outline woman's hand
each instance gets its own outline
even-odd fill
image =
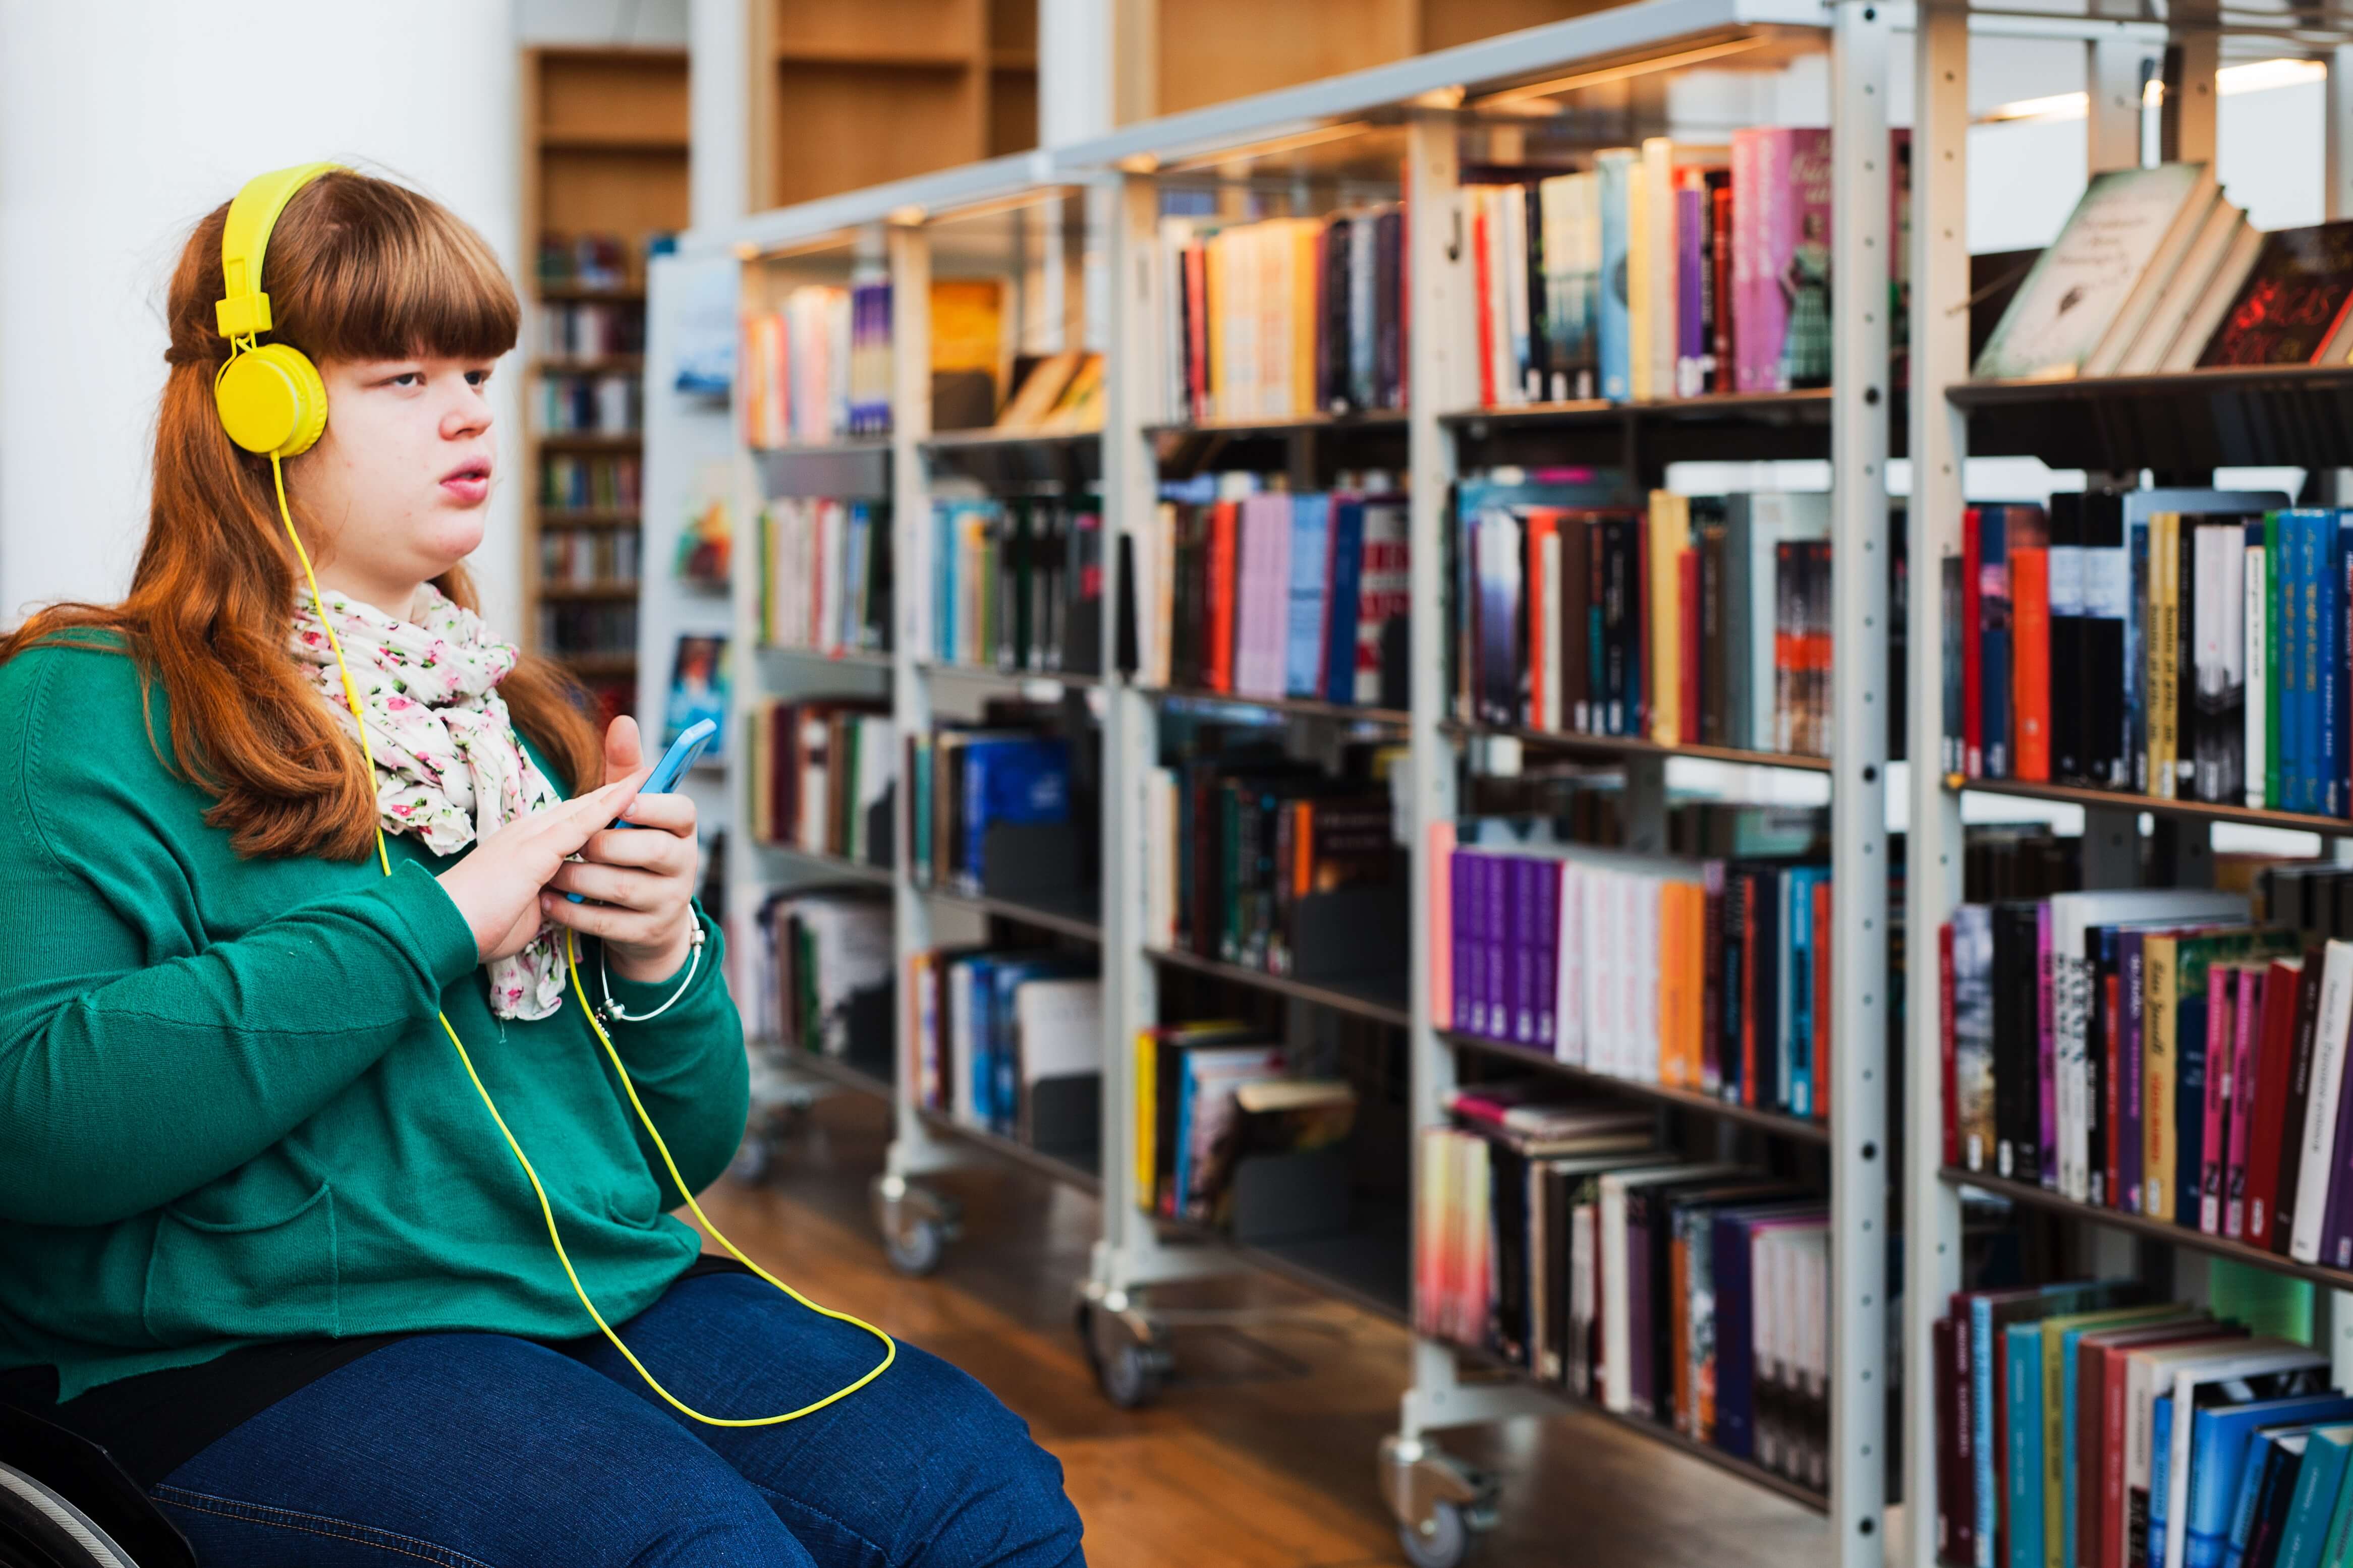
[[[608,967],[627,980],[656,984],[673,974],[686,963],[694,929],[691,904],[698,867],[695,806],[685,795],[649,794],[638,795],[626,815],[635,827],[596,831],[587,838],[581,861],[564,863],[552,877],[537,911],[554,923],[604,939]],[[644,776],[637,723],[627,716],[615,720],[604,742],[607,779]],[[563,895],[572,891],[593,902],[573,903]]]
[[[612,818],[629,807],[646,769],[616,775],[607,768],[611,782],[595,792],[543,812],[518,818],[486,837],[437,879],[471,927],[481,963],[510,956],[527,944],[542,927],[541,894],[559,868]]]

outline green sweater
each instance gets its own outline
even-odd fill
[[[42,646],[0,668],[0,1369],[54,1364],[64,1400],[107,1382],[281,1338],[463,1329],[554,1339],[595,1331],[555,1258],[532,1192],[434,1016],[446,1013],[546,1188],[567,1248],[599,1310],[617,1324],[649,1305],[699,1253],[697,1233],[662,1211],[679,1203],[575,1001],[541,1021],[495,1019],[469,926],[434,877],[450,862],[395,836],[390,879],[375,860],[241,859],[203,816],[211,801],[155,754],[170,743],[165,697],[122,652]],[[719,932],[709,930],[701,969],[680,1003],[654,1022],[617,1026],[614,1040],[690,1186],[707,1185],[728,1163],[745,1124],[749,1084],[741,1026],[723,978]],[[678,984],[612,982],[613,995],[632,1014],[658,1006]]]

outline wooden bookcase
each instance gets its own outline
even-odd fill
[[[1038,142],[1038,51],[1036,0],[753,0],[746,55],[751,72],[750,204],[754,210],[780,206],[1033,148]]]
[[[684,50],[562,47],[524,50],[521,120],[524,138],[522,261],[525,312],[522,340],[525,374],[521,474],[526,490],[522,539],[524,645],[536,652],[557,655],[616,712],[636,705],[635,634],[625,639],[629,650],[564,655],[543,636],[541,609],[554,605],[635,605],[649,563],[639,560],[638,575],[582,584],[548,582],[543,570],[542,536],[550,528],[639,531],[640,514],[634,506],[557,507],[544,504],[543,463],[555,455],[641,459],[641,430],[550,434],[538,412],[546,376],[588,373],[635,377],[643,370],[641,353],[580,358],[553,353],[543,325],[543,304],[604,301],[643,320],[645,247],[649,234],[684,229],[688,222],[690,135],[687,57]],[[616,235],[626,242],[628,259],[618,287],[596,288],[543,281],[539,260],[543,236]]]

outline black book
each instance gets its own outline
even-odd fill
[[[1490,1141],[1490,1210],[1493,1259],[1486,1347],[1515,1366],[1527,1367],[1529,1338],[1527,1158],[1501,1140]]]
[[[1525,391],[1531,401],[1543,401],[1552,396],[1552,335],[1548,329],[1546,310],[1547,300],[1542,254],[1543,219],[1537,184],[1532,181],[1518,188],[1525,211],[1524,226],[1525,244],[1522,264],[1525,267],[1529,317],[1527,338],[1529,363]]]
[[[1746,1023],[1747,995],[1745,963],[1749,875],[1745,868],[1735,864],[1725,868],[1718,926],[1722,959],[1719,964],[1719,1026],[1720,1099],[1738,1104],[1743,1099],[1743,1034]]]
[[[1753,960],[1748,1004],[1754,1010],[1755,1072],[1753,1104],[1759,1109],[1783,1110],[1785,1088],[1780,1076],[1779,996],[1782,978],[1778,958],[1785,868],[1764,866],[1755,871]]]
[[[2048,511],[2049,700],[2052,779],[2062,784],[2086,783],[2084,750],[2084,689],[2079,676],[2082,645],[2083,604],[2082,555],[2084,495],[2061,491],[2052,496]]]
[[[1992,912],[1994,1021],[1993,1072],[1997,1174],[2031,1184],[2040,1184],[2042,1169],[2038,996],[2040,903],[2035,901],[1997,902]]]
[[[1132,536],[1123,531],[1117,542],[1117,565],[1119,590],[1114,629],[1114,668],[1122,678],[1133,680],[1139,668],[1139,641],[1134,581],[1134,559]]]
[[[2074,675],[2081,696],[2076,710],[2083,782],[2096,787],[2129,789],[2132,778],[2131,717],[2126,708],[2126,651],[2131,587],[2122,494],[2103,489],[2084,495],[2078,511],[2080,603]]]
[[[1058,569],[1056,658],[1059,669],[1091,677],[1100,673],[1102,655],[1102,585],[1104,535],[1098,504],[1090,499],[1080,510],[1063,515],[1064,541]],[[1123,562],[1123,581],[1127,571]]]
[[[2085,1022],[2087,1171],[2089,1201],[2096,1206],[2106,1206],[2107,1144],[2111,1134],[2107,1111],[2107,1092],[2112,1063],[2108,1047],[2109,1031],[2116,1020],[2108,1005],[2108,987],[2120,982],[2116,927],[2099,927],[2086,932],[2085,944],[2091,963],[2090,990]]]
[[[1346,409],[1352,403],[1349,360],[1352,340],[1349,315],[1352,294],[1349,280],[1354,219],[1345,211],[1327,219],[1323,234],[1323,307],[1318,345],[1318,407],[1334,413]]]
[[[2260,1479],[2253,1518],[2242,1563],[2244,1568],[2274,1568],[2281,1547],[2309,1438],[2309,1433],[2291,1431],[2263,1444],[2263,1468]]]
[[[1402,215],[1393,207],[1383,210],[1376,222],[1374,261],[1375,396],[1377,407],[1401,407],[1404,368],[1403,325],[1400,320],[1403,230]]]

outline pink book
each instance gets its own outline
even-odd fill
[[[2217,965],[2209,970],[2206,997],[2207,1068],[2203,1091],[2203,1126],[2197,1227],[2201,1234],[2220,1235],[2222,1173],[2226,1161],[2225,1140],[2231,1076],[2227,1067],[2235,1057],[2237,971]]]
[[[1830,343],[1831,142],[1827,129],[1754,128],[1734,132],[1734,342],[1737,392],[1772,392],[1828,384]]]
[[[2231,1239],[2243,1239],[2248,1163],[2254,1088],[2261,1071],[2262,1018],[2268,977],[2264,970],[2252,968],[2239,972],[2237,1005],[2228,1085],[2226,1154],[2223,1182],[2222,1234]]]

